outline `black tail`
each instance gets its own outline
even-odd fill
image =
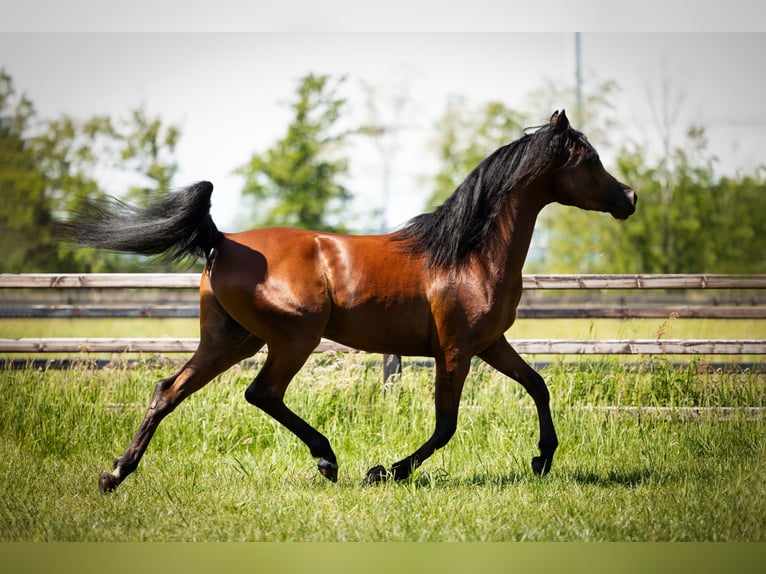
[[[87,202],[75,213],[73,218],[58,225],[58,232],[66,239],[76,244],[115,251],[148,255],[163,255],[166,260],[177,261],[190,255],[194,257],[208,257],[220,234],[210,215],[210,202],[213,186],[210,182],[203,181],[173,193],[158,203],[144,208],[138,208],[112,198]]]

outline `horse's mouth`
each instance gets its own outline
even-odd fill
[[[629,218],[635,211],[635,205],[624,208],[614,209],[610,212],[612,216],[616,219],[621,220],[625,220]]]

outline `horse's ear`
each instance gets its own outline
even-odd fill
[[[554,112],[550,119],[550,125],[554,127],[555,131],[560,132],[567,130],[570,126],[568,118],[566,117],[565,110],[561,110],[561,112],[557,111]]]

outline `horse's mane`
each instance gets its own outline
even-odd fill
[[[466,262],[470,256],[485,247],[500,230],[499,220],[508,199],[515,190],[526,185],[550,169],[563,167],[593,155],[595,151],[580,132],[568,127],[564,130],[557,130],[555,125],[545,125],[527,133],[519,139],[499,148],[482,161],[444,202],[432,212],[416,216],[393,235],[407,251],[425,254],[432,267],[456,267]]]

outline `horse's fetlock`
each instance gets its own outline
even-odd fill
[[[329,440],[325,436],[321,436],[309,441],[308,445],[311,455],[315,458],[321,458],[333,463],[337,463],[337,460],[332,450]]]
[[[547,442],[539,441],[538,445],[541,456],[545,458],[552,458],[554,454],[558,447],[558,441],[554,439],[553,441],[545,441]]]

